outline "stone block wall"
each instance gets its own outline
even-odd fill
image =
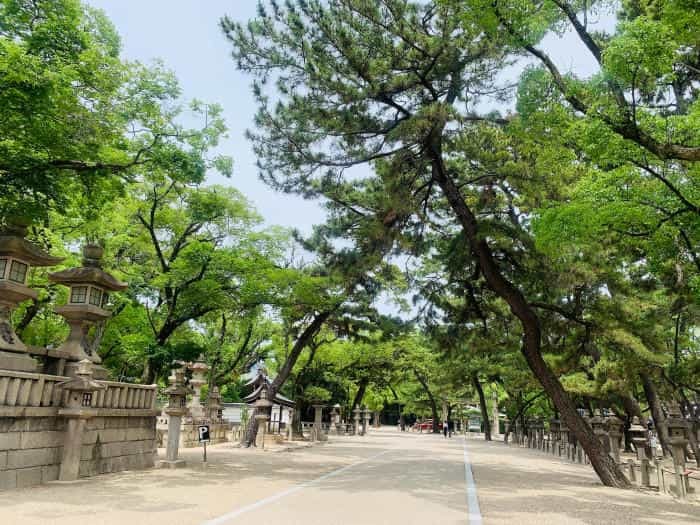
[[[0,417],[0,490],[26,487],[39,484],[58,479],[62,449],[65,421],[56,417]]]
[[[182,422],[179,443],[179,448],[190,448],[202,446],[199,442],[198,427],[200,423],[186,423]],[[222,422],[224,423],[204,423],[209,425],[210,429],[210,444],[216,444],[230,441],[230,423]],[[158,421],[157,440],[157,446],[163,448],[166,446],[167,442],[168,429],[167,424],[168,424],[167,417],[159,417]]]
[[[67,419],[57,415],[56,411],[47,411],[48,415],[36,416],[0,417],[0,490],[22,488],[58,480]],[[116,417],[103,417],[97,416],[87,420],[82,442],[79,476],[83,477],[112,472],[149,468],[154,466],[156,453],[156,416]]]
[[[155,417],[95,417],[86,421],[86,430],[83,437],[79,475],[85,477],[101,474],[126,470],[135,470],[154,467],[157,452],[156,439]]]

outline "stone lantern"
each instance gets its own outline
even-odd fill
[[[59,263],[64,259],[51,256],[26,239],[27,229],[27,224],[11,224],[0,235],[0,369],[30,372],[37,372],[37,361],[27,354],[28,349],[15,333],[11,319],[12,312],[17,305],[26,300],[38,298],[38,293],[26,285],[30,268],[52,266]]]
[[[109,293],[125,290],[128,286],[102,270],[101,261],[103,250],[100,246],[89,244],[83,248],[83,267],[71,268],[50,274],[49,278],[52,282],[68,286],[70,290],[68,304],[56,308],[55,312],[65,318],[71,330],[68,338],[58,349],[49,351],[49,356],[60,358],[58,368],[52,372],[74,376],[78,361],[88,359],[96,365],[102,361],[94,350],[94,342],[89,333],[93,326],[106,320],[112,315],[106,308]],[[94,371],[97,378],[106,378],[107,372],[102,366],[95,366]],[[66,368],[60,371],[64,362]]]
[[[91,409],[94,392],[105,389],[106,386],[92,379],[93,375],[92,371],[93,363],[86,359],[78,363],[75,377],[59,385],[67,392],[65,408],[59,410],[59,416],[67,418],[67,423],[62,452],[59,480],[64,481],[70,481],[78,479],[81,456],[82,441],[86,420],[93,416],[95,411]]]
[[[341,434],[341,405],[337,403],[332,407],[332,428],[335,428],[335,432],[338,434]]]
[[[322,424],[322,419],[324,404],[317,403],[313,404],[314,412],[314,419],[312,437],[313,441],[326,441],[327,439],[323,431]]]
[[[257,426],[257,430],[255,446],[264,449],[265,435],[268,421],[270,420],[269,411],[273,404],[268,398],[268,392],[267,385],[263,385],[260,393],[260,397],[253,403],[256,410],[255,417]]]
[[[560,423],[559,431],[560,437],[561,442],[566,446],[568,446],[570,439],[570,434],[569,436],[570,431],[566,422],[563,418]]]
[[[601,444],[603,449],[606,453],[609,452],[609,440],[608,435],[605,429],[605,420],[601,417],[600,410],[596,410],[593,417],[591,418],[590,422],[593,432],[599,440]]]
[[[616,463],[620,464],[620,444],[624,429],[624,421],[615,415],[611,415],[606,422],[606,426],[608,431],[609,439],[610,454]]]
[[[371,415],[371,411],[369,409],[365,408],[362,410],[363,426],[362,435],[366,435],[369,431],[369,424]]]
[[[359,407],[355,407],[353,410],[354,431],[354,435],[360,435],[360,413],[361,411]]]
[[[534,424],[536,444],[536,449],[544,449],[544,423],[541,417],[536,417]]]
[[[223,419],[223,406],[221,403],[221,395],[218,387],[213,385],[211,392],[209,392],[207,400],[207,408],[211,422],[221,423]]]
[[[635,415],[629,430],[631,438],[637,453],[637,457],[639,460],[646,459],[651,459],[651,449],[649,445],[647,428],[641,424],[639,418]]]
[[[636,450],[638,460],[640,461],[641,479],[641,485],[647,488],[650,484],[649,465],[652,453],[648,438],[648,432],[646,427],[640,424],[639,418],[635,416],[629,430],[631,438]]]
[[[206,374],[209,368],[201,355],[196,361],[188,366],[188,369],[192,371],[192,376],[189,383],[193,390],[192,398],[189,405],[190,415],[195,422],[198,422],[206,418],[206,414],[201,401],[201,387],[207,383]]]
[[[683,472],[685,468],[685,448],[689,442],[686,433],[689,429],[689,423],[683,417],[677,403],[672,402],[669,407],[668,415],[666,424],[668,428],[669,440],[672,449],[676,483],[676,490],[680,498],[685,498],[687,492],[683,476]]]
[[[558,418],[554,417],[549,421],[550,438],[553,443],[559,441],[560,421]]]
[[[185,386],[185,371],[181,368],[173,370],[173,375],[168,378],[170,385],[165,391],[168,396],[168,406],[163,410],[168,416],[168,437],[166,453],[166,459],[159,462],[160,468],[177,468],[185,466],[185,461],[178,458],[178,450],[180,437],[182,417],[187,413],[187,395],[191,392],[189,388]]]
[[[536,448],[536,418],[527,418],[526,422],[528,446],[530,448]]]
[[[294,433],[294,408],[290,407],[288,409],[288,422],[287,431],[288,435],[287,437],[288,441],[293,441]]]

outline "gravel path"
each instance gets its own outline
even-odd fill
[[[463,438],[445,439],[441,436],[400,433],[386,427],[365,437],[332,438],[328,444],[279,453],[237,449],[227,444],[208,447],[209,465],[202,467],[200,449],[183,450],[188,467],[180,470],[155,470],[105,475],[70,483],[55,483],[30,489],[0,493],[0,525],[32,525],[199,525],[302,524],[307,525],[476,524],[479,516],[467,507]],[[668,497],[602,488],[589,467],[573,465],[526,450],[469,438],[466,445],[476,485],[476,492],[484,524],[655,523],[700,524],[700,505],[681,505]]]
[[[501,442],[487,443],[480,439],[467,439],[467,445],[478,490],[480,504],[486,525],[507,524],[649,524],[653,523],[698,525],[700,521],[700,505],[679,503],[668,496],[634,490],[624,491],[605,487],[601,485],[591,467],[573,464],[526,449],[506,446]]]

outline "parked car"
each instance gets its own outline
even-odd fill
[[[414,426],[414,430],[418,431],[427,432],[431,432],[433,427],[433,419],[429,419],[421,423],[420,422],[416,422]]]

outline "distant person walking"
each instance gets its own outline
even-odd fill
[[[447,420],[443,421],[443,433],[445,438],[449,437],[448,436],[449,426]]]
[[[454,421],[452,420],[448,420],[448,433],[450,438],[451,438],[454,432]]]

